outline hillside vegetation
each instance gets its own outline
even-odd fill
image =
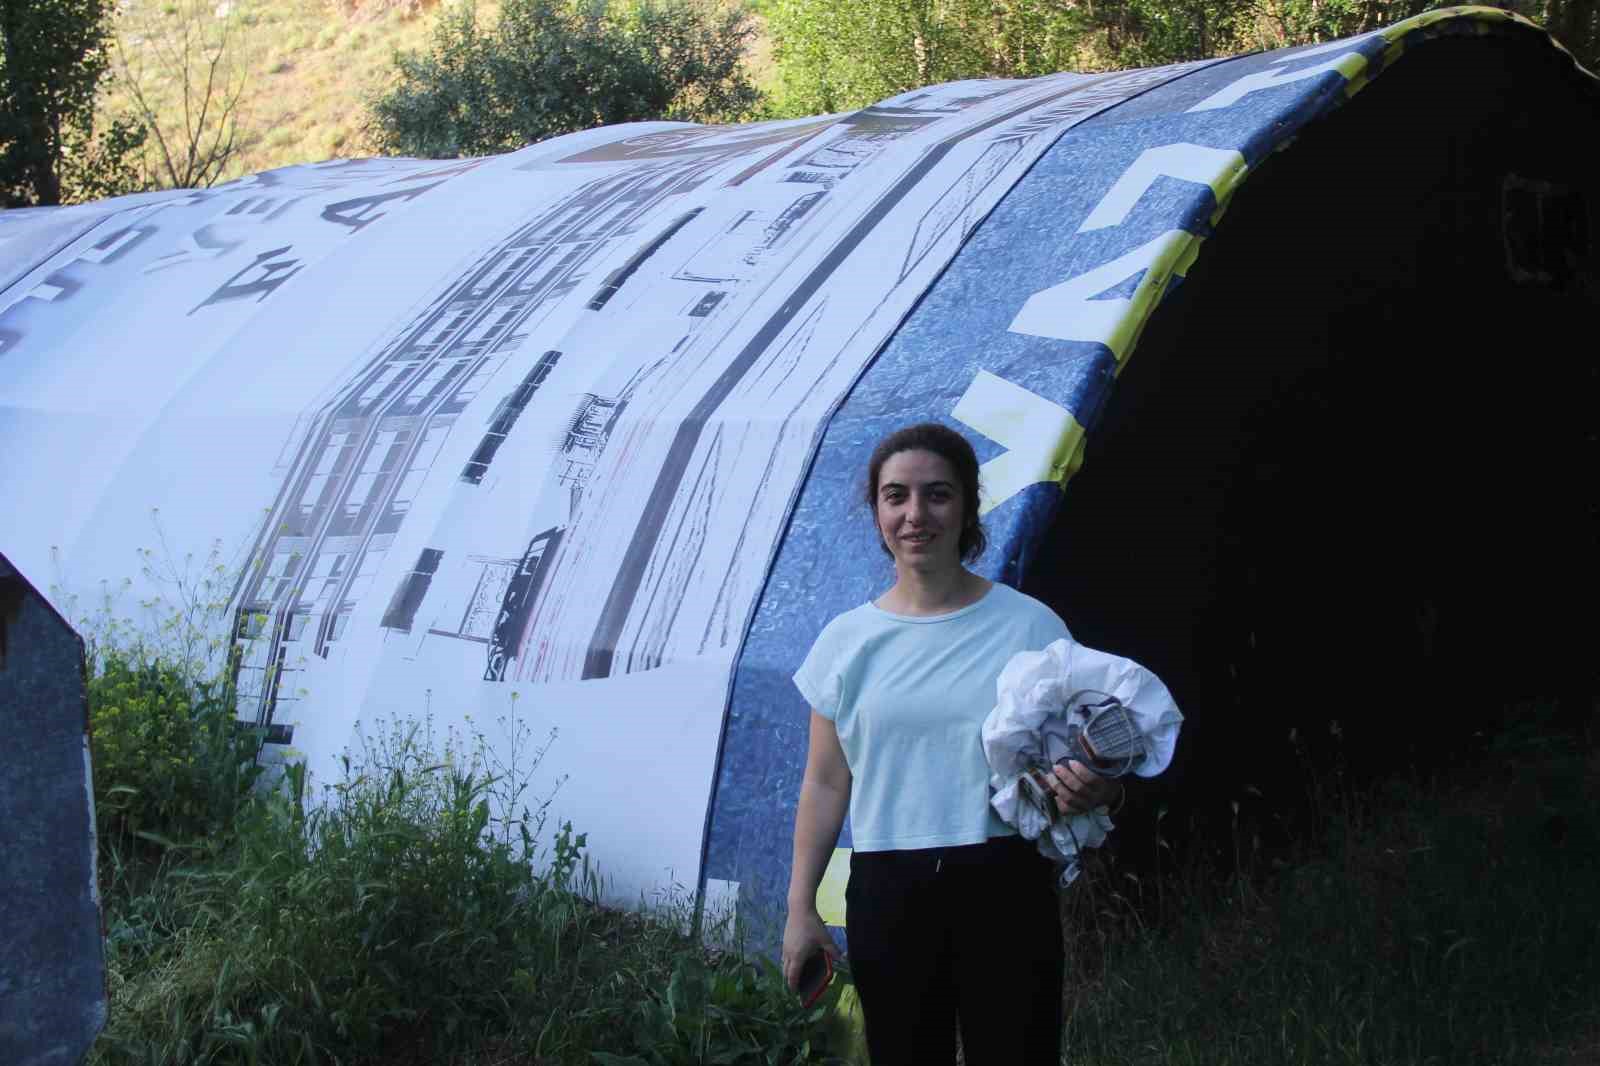
[[[433,10],[414,3],[376,3],[357,7],[321,0],[127,0],[118,15],[116,29],[127,64],[116,63],[100,108],[105,115],[122,114],[133,105],[128,73],[140,74],[147,103],[158,116],[180,116],[184,105],[183,82],[162,65],[160,30],[194,18],[204,21],[209,32],[232,20],[228,73],[243,87],[239,102],[237,149],[221,171],[220,180],[291,164],[377,154],[366,133],[368,101],[386,88],[393,76],[393,52],[421,48],[428,42]]]
[[[218,0],[125,0],[116,17],[117,51],[99,103],[100,124],[141,111],[140,103],[168,129],[218,125],[218,110],[236,97],[234,146],[217,174],[204,181],[182,181],[156,172],[151,185],[209,184],[280,166],[384,154],[373,124],[372,103],[399,83],[397,53],[428,54],[442,22],[471,7],[480,26],[492,26],[499,13],[499,0]],[[758,15],[752,17],[757,30],[745,65],[755,81],[771,80],[771,50]],[[201,117],[208,78],[212,91],[211,114]],[[159,147],[152,137],[148,159],[159,159]],[[186,78],[181,57],[187,43],[190,62]],[[211,58],[219,59],[214,72],[206,68]]]
[[[155,115],[159,126],[146,148],[146,186],[202,185],[288,164],[380,154],[383,141],[373,127],[372,103],[401,84],[396,58],[400,52],[433,58],[432,70],[481,69],[481,56],[462,52],[469,40],[445,32],[471,10],[486,40],[499,14],[500,0],[124,0],[115,16],[116,50],[102,89],[96,127],[104,128],[117,117]],[[1097,4],[1029,3],[995,4],[987,0],[852,0],[743,0],[753,27],[745,58],[745,73],[763,95],[754,115],[785,116],[854,108],[921,84],[979,76],[1030,76],[1061,69],[1100,70],[1142,66],[1323,41],[1386,25],[1442,4],[1434,0],[1114,0]],[[1548,27],[1591,68],[1600,62],[1600,5],[1594,0],[1517,0],[1515,9]],[[178,154],[184,126],[196,131],[203,158],[232,119],[217,166],[153,167],[164,130],[169,157]],[[409,150],[439,154],[426,139]],[[472,138],[446,138],[438,143],[472,143]],[[741,0],[702,0],[713,7]]]

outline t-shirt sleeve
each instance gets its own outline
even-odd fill
[[[1041,650],[1057,640],[1065,638],[1071,641],[1072,637],[1065,623],[1053,609],[1036,599],[1033,604],[1035,608],[1033,623],[1033,650]]]
[[[837,690],[834,634],[830,626],[824,629],[812,646],[804,661],[793,676],[793,681],[808,705],[830,721],[835,719],[837,712]]]

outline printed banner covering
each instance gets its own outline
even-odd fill
[[[734,659],[822,421],[968,234],[1065,128],[1182,70],[942,85],[848,115],[722,129],[659,123],[589,131],[497,158],[446,163],[376,160],[284,169],[211,190],[0,217],[8,287],[0,294],[1,438],[13,457],[0,474],[5,498],[29,502],[8,520],[4,548],[24,572],[46,576],[66,596],[138,575],[137,546],[203,556],[212,540],[247,547],[234,601],[243,718],[271,726],[328,782],[358,720],[419,715],[488,736],[519,724],[560,730],[542,772],[566,777],[555,810],[581,825],[617,899],[698,881],[705,820]]]
[[[787,679],[823,622],[875,592],[883,562],[851,549],[859,462],[875,439],[899,424],[934,417],[969,428],[985,462],[990,576],[1015,583],[1055,509],[1105,394],[1155,303],[1181,277],[1249,169],[1420,39],[1449,33],[1538,32],[1497,9],[1455,9],[1333,45],[1141,71],[956,83],[908,93],[855,113],[733,127],[654,123],[594,129],[488,159],[341,161],[264,173],[211,190],[153,193],[74,208],[0,212],[0,496],[9,501],[0,549],[61,607],[131,578],[130,600],[159,593],[141,573],[141,547],[178,566],[219,544],[236,565],[224,642],[237,656],[242,718],[266,726],[328,784],[361,726],[420,715],[503,748],[513,733],[556,734],[539,778],[565,778],[551,811],[584,831],[612,902],[631,903],[682,888],[754,909],[782,907],[806,715]]]

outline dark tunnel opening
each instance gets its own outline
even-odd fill
[[[1422,45],[1249,177],[1185,281],[1161,303],[1119,380],[1025,587],[1058,609],[1082,642],[1143,661],[1167,681],[1188,717],[1177,760],[1132,814],[1125,842],[1145,841],[1156,809],[1170,807],[1164,834],[1224,840],[1234,800],[1268,830],[1305,799],[1304,773],[1341,763],[1359,777],[1442,768],[1468,758],[1518,701],[1553,701],[1572,726],[1594,713],[1595,357],[1600,340],[1600,166],[1600,93],[1558,52],[1530,39],[1451,39]]]

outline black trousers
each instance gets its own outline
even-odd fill
[[[1063,950],[1053,864],[1038,854],[1033,843],[1014,836],[992,838],[983,844],[922,850],[852,853],[846,894],[849,964],[864,1015],[867,1041],[873,1066],[943,1066],[954,1062],[958,1019],[965,1066],[1058,1066],[1062,1025]]]

